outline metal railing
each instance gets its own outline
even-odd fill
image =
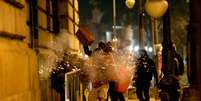
[[[82,101],[82,89],[80,80],[79,75],[80,69],[78,69],[73,71],[72,71],[65,74],[65,101]]]

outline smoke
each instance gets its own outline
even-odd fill
[[[126,82],[130,83],[135,72],[135,68],[134,57],[130,53],[123,51],[125,52],[119,51],[115,52],[115,51],[107,53],[101,50],[100,50],[92,53],[92,56],[87,59],[83,68],[84,72],[89,75],[88,76],[90,80],[90,81],[95,82],[100,81],[104,83],[104,82],[111,81],[122,82]]]
[[[55,37],[55,39],[51,42],[49,42],[48,47],[53,51],[50,55],[49,53],[40,64],[39,73],[41,78],[45,78],[45,79],[49,78],[51,73],[55,70],[60,70],[65,68],[69,68],[70,66],[81,69],[81,72],[85,75],[79,75],[84,77],[81,77],[81,78],[89,80],[93,82],[99,81],[104,82],[110,81],[125,82],[131,82],[132,77],[134,74],[135,68],[134,57],[130,52],[125,50],[111,51],[112,47],[112,45],[104,50],[100,49],[100,50],[93,51],[92,56],[91,56],[86,59],[80,58],[79,56],[69,55],[71,54],[66,54],[66,50],[68,49],[70,41],[69,36],[70,34],[66,32],[68,31],[63,30],[59,35]],[[66,65],[65,66],[67,67],[58,66],[57,62],[61,62],[59,61],[64,61]]]
[[[52,71],[52,70],[57,68],[57,63],[63,60],[63,57],[65,52],[68,47],[69,41],[69,37],[68,39],[69,33],[65,30],[61,30],[59,34],[60,35],[55,36],[54,40],[48,43],[48,46],[51,51],[52,51],[54,52],[45,53],[41,52],[42,54],[42,55],[38,57],[43,59],[42,60],[41,62],[39,61],[40,66],[39,69],[39,73],[41,78],[45,78],[45,79],[49,77]]]

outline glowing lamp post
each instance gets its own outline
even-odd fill
[[[168,2],[165,0],[147,0],[145,4],[145,9],[147,13],[147,14],[154,18],[158,18],[164,15],[167,10],[168,6]]]
[[[151,20],[152,25],[151,26],[152,33],[150,34],[152,34],[152,38],[153,46],[155,51],[154,52],[156,56],[155,55],[155,60],[156,64],[159,64],[160,58],[158,53],[160,53],[160,51],[157,46],[159,44],[158,41],[158,35],[157,22],[157,18],[159,18],[163,16],[166,12],[168,8],[168,2],[165,0],[147,0],[145,4],[145,11],[146,11],[148,15],[152,17]],[[160,71],[158,72],[159,74],[161,70],[159,67],[157,69]]]
[[[134,4],[135,4],[135,0],[126,0],[125,2],[126,6],[130,9],[133,8]]]

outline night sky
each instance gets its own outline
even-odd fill
[[[186,27],[188,23],[189,15],[188,0],[171,0],[171,7],[170,11],[171,21],[171,28],[172,40],[177,43],[178,49],[182,48],[185,44],[186,38]],[[139,33],[139,0],[134,0],[136,1],[134,6],[132,9],[128,9],[125,4],[125,0],[116,0],[117,14],[117,18],[116,18],[118,27],[119,26],[124,26],[129,24],[133,24],[134,38],[138,43]],[[104,33],[105,30],[110,30],[111,30],[112,26],[112,9],[113,11],[112,4],[113,0],[94,0],[98,2],[96,7],[101,10],[102,13],[103,11],[103,16],[100,22],[101,23],[96,24],[98,27],[103,25],[103,23],[106,27],[107,28],[104,30],[100,29],[99,34]],[[89,2],[93,0],[79,0],[79,11],[80,21],[80,25],[85,25],[89,23],[89,21],[92,17],[92,9],[94,9],[94,8]],[[150,16],[146,15],[146,12],[145,15],[145,40],[146,40],[145,44],[150,44],[151,36],[150,32],[151,28]],[[158,19],[159,24],[158,28],[159,32],[159,42],[162,42],[163,28],[162,17]]]
[[[128,9],[125,4],[125,1],[123,0],[116,0],[117,18],[117,23],[120,23],[122,19],[123,15],[125,15],[129,16],[129,19],[138,19],[137,14],[138,10],[137,3],[138,3],[136,0],[136,3],[132,9]],[[99,9],[103,12],[104,12],[103,18],[102,18],[101,22],[103,23],[112,24],[112,13],[113,7],[112,9],[113,3],[112,5],[113,0],[95,0],[99,3],[97,5]],[[90,5],[89,1],[91,0],[79,0],[79,11],[81,22],[82,24],[86,19],[90,19],[92,15],[91,12],[92,8],[93,9],[92,5]],[[133,21],[128,21],[131,22]]]

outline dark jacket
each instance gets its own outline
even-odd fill
[[[137,66],[136,79],[140,79],[142,81],[149,81],[149,83],[152,79],[152,77],[153,75],[156,79],[157,81],[157,73],[154,62],[153,60],[147,57],[142,57],[138,59]]]

